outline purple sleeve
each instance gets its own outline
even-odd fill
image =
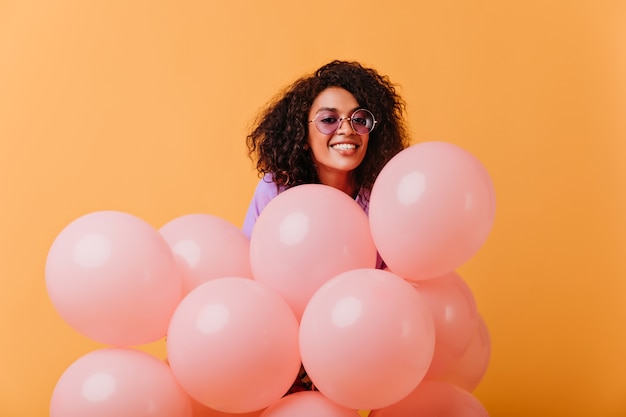
[[[282,191],[272,180],[270,174],[266,174],[258,183],[255,192],[249,205],[245,219],[242,228],[243,233],[249,238],[250,238],[255,223],[258,217],[267,204]]]

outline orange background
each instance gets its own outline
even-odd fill
[[[463,147],[480,159],[491,173],[497,192],[497,219],[486,245],[459,272],[469,282],[492,336],[493,356],[488,372],[475,394],[493,416],[626,416],[626,3],[618,0],[440,1],[377,1],[319,3],[284,0],[216,1],[0,0],[0,351],[0,416],[46,416],[52,390],[63,371],[78,357],[100,346],[69,329],[53,308],[44,288],[44,267],[48,249],[62,228],[83,214],[108,208],[133,213],[157,227],[180,215],[205,211],[240,225],[257,179],[244,147],[245,132],[257,111],[279,88],[333,58],[356,59],[391,76],[408,102],[409,120],[414,142],[443,139]],[[159,342],[141,348],[164,357],[164,345]]]

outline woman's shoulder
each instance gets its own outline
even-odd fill
[[[244,234],[249,237],[251,236],[252,229],[256,220],[266,205],[280,193],[284,190],[284,187],[278,185],[273,181],[273,177],[271,173],[267,173],[258,182],[254,194],[250,203],[244,220],[243,229]]]
[[[279,194],[280,192],[284,191],[284,186],[279,185],[274,182],[272,173],[266,173],[258,182],[256,189],[255,194],[260,195],[266,196],[272,198]]]
[[[256,189],[254,193],[253,199],[252,203],[256,206],[259,213],[267,204],[279,194],[285,190],[285,186],[276,184],[273,179],[273,175],[270,173],[266,173],[258,182]]]

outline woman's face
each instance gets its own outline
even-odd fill
[[[317,120],[308,124],[308,143],[310,148],[320,176],[328,175],[335,175],[342,172],[347,173],[357,168],[365,157],[370,133],[360,134],[354,131],[349,120],[342,120],[336,131],[325,135],[317,129],[316,123],[328,124],[333,121],[333,117],[341,119],[350,118],[355,110],[360,108],[359,104],[351,93],[341,87],[331,87],[322,91],[315,99],[309,112],[308,120]]]

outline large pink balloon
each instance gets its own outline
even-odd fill
[[[340,274],[323,285],[312,297],[303,315],[300,326],[300,346],[303,364],[315,386],[332,401],[352,409],[368,409],[379,408],[392,404],[407,395],[420,383],[427,371],[433,355],[435,336],[432,316],[424,300],[411,284],[390,272],[374,269],[359,269]]]
[[[450,366],[451,362],[458,360],[468,347],[475,333],[478,319],[477,305],[471,290],[465,281],[455,272],[451,272],[440,277],[415,282],[415,286],[426,302],[432,314],[435,326],[436,339],[433,360],[429,369],[427,376],[434,376],[444,373]]]
[[[249,240],[240,229],[222,218],[208,214],[189,214],[171,220],[159,229],[174,253],[183,273],[183,290],[184,294],[203,283],[216,278],[234,276],[252,278],[249,256]]]
[[[489,417],[487,412],[479,400],[470,393],[450,383],[437,381],[423,381],[411,394],[394,404],[378,410],[373,410],[368,417],[414,417],[418,416],[439,417]]]
[[[357,410],[344,407],[331,401],[318,391],[301,391],[284,397],[276,403],[267,408],[260,417],[354,417],[360,417]]]
[[[55,387],[51,398],[50,417],[135,417],[139,416],[162,417],[192,417],[192,407],[190,398],[180,387],[166,364],[147,353],[129,348],[105,348],[88,353],[71,364],[60,378]]]
[[[280,194],[269,203],[259,217],[252,232],[250,246],[251,267],[255,279],[268,284],[275,289],[286,299],[299,319],[308,301],[313,294],[319,287],[337,274],[354,269],[376,267],[376,249],[370,233],[367,216],[360,206],[346,194],[332,187],[318,184],[307,184],[292,188]]]
[[[410,147],[402,151],[389,161],[377,178],[370,197],[369,216],[372,235],[379,252],[390,270],[407,279],[416,280],[432,278],[454,270],[472,257],[484,243],[492,227],[495,213],[495,194],[493,184],[484,166],[471,154],[455,145],[442,142],[424,142]]]
[[[51,301],[63,319],[76,330],[86,336],[101,343],[122,346],[133,346],[155,341],[165,336],[171,315],[182,298],[182,285],[181,274],[172,251],[158,231],[144,221],[130,214],[114,211],[99,211],[80,217],[64,228],[54,241],[49,251],[46,263],[46,285]]]
[[[459,358],[448,366],[445,372],[435,376],[436,379],[447,381],[459,386],[469,392],[474,391],[479,385],[487,371],[491,355],[491,341],[489,331],[483,318],[479,314],[477,327],[472,339],[468,347]]]
[[[192,417],[260,417],[264,410],[264,409],[259,410],[248,413],[229,413],[223,412],[209,408],[197,401],[192,398],[191,400],[192,404]]]
[[[189,397],[192,409],[192,417],[258,417],[263,413],[264,409],[259,410],[248,413],[228,413],[220,411],[210,408],[190,397]],[[169,368],[169,362],[167,358],[163,361],[165,362]]]
[[[238,277],[224,277],[209,281],[192,290],[180,303],[171,320],[166,345],[171,369],[185,390],[197,401],[210,408],[227,413],[240,413],[253,412],[264,408],[277,401],[286,393],[296,377],[300,368],[300,356],[298,348],[298,322],[287,303],[270,287],[257,281]]]

